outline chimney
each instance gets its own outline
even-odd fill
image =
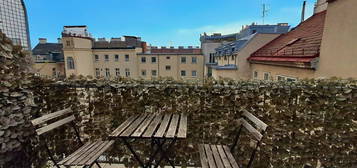
[[[183,46],[179,46],[179,49],[184,49],[184,47]]]
[[[58,44],[62,44],[62,39],[61,38],[57,38],[57,40]]]
[[[192,46],[188,46],[189,49],[192,49],[194,47]]]
[[[146,42],[141,42],[142,51],[143,53],[147,53],[148,51],[148,47]]]
[[[305,20],[305,15],[306,5],[306,1],[303,2],[302,13],[301,18],[301,22],[304,22]]]
[[[42,44],[46,44],[47,43],[47,39],[45,38],[39,38],[39,43]]]

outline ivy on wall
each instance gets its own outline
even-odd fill
[[[131,115],[146,113],[186,113],[189,118],[189,128],[188,139],[179,143],[176,147],[176,163],[182,165],[200,165],[196,144],[200,143],[223,144],[231,144],[237,129],[236,121],[241,115],[241,110],[245,109],[251,112],[269,125],[268,131],[254,163],[254,167],[301,167],[307,164],[319,167],[351,167],[357,164],[357,81],[319,80],[303,81],[291,83],[284,82],[242,81],[237,82],[229,81],[213,81],[202,84],[182,83],[168,80],[147,82],[126,80],[110,81],[80,79],[61,82],[41,79],[33,79],[34,92],[36,103],[40,108],[39,114],[51,112],[70,106],[76,109],[79,125],[85,140],[105,138],[121,123]],[[57,153],[60,158],[63,153],[69,153],[75,149],[71,140],[73,133],[60,131],[61,138],[49,138],[54,149],[59,149]],[[129,165],[135,165],[135,161],[130,158],[130,154],[121,143],[117,143],[113,149],[108,151],[108,161],[115,161],[119,160]],[[244,163],[249,157],[249,148],[252,143],[247,136],[243,136],[242,143],[235,155],[240,156],[238,160]],[[136,142],[142,156],[148,156],[149,154],[144,142]],[[68,144],[66,148],[62,148]]]

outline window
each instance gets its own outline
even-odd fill
[[[266,73],[268,72],[264,73],[264,80],[269,80],[270,78],[270,73]]]
[[[167,65],[166,67],[165,65],[165,69],[168,71],[171,70],[171,66]]]
[[[142,70],[141,73],[142,76],[146,76],[147,72],[146,74],[147,71],[146,70]]]
[[[224,60],[227,60],[227,56],[224,56]]]
[[[115,68],[116,76],[119,77],[120,75],[120,69],[119,68]]]
[[[182,70],[181,72],[181,76],[184,76],[182,77],[186,76],[186,71]]]
[[[115,61],[118,62],[119,60],[119,55],[115,55]]]
[[[192,57],[192,64],[197,64],[197,57]]]
[[[75,69],[74,61],[72,57],[67,57],[67,68],[70,69]]]
[[[197,75],[197,71],[193,70],[195,71],[192,71],[192,77],[196,77]]]
[[[70,46],[71,44],[69,40],[66,41],[66,46]]]
[[[181,63],[185,64],[186,62],[186,57],[181,57]]]
[[[97,55],[95,55],[95,61],[99,61],[99,56]]]
[[[254,79],[257,79],[258,77],[258,72],[256,71],[254,71],[253,76]]]
[[[111,69],[107,68],[105,70],[106,77],[110,77],[110,70]]]
[[[151,57],[151,61],[152,63],[156,63],[157,59],[156,61],[156,57]]]
[[[215,62],[214,59],[214,53],[210,53],[209,58],[209,63],[214,63]]]
[[[172,57],[167,56],[166,59],[170,59]]]
[[[146,63],[146,57],[141,57],[141,61],[142,63]]]
[[[108,63],[109,59],[109,55],[105,55],[105,61],[107,61]]]
[[[126,77],[130,77],[130,69],[126,68],[125,71],[125,73]]]
[[[156,70],[152,70],[151,72],[152,76],[157,76],[157,71]]]
[[[100,72],[99,68],[96,68],[95,71],[96,77],[100,77]]]
[[[233,59],[235,58],[232,54],[231,59],[231,60],[235,60]]]
[[[52,68],[52,73],[53,77],[56,77],[57,75],[56,68]]]
[[[277,80],[280,81],[294,82],[297,81],[297,78],[292,77],[288,77],[280,75],[278,77],[277,75]]]
[[[129,55],[125,55],[125,61],[128,62],[129,60]]]

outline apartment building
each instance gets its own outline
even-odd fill
[[[236,35],[237,40],[233,42],[222,45],[215,49],[214,55],[216,64],[212,66],[212,75],[214,79],[228,78],[236,80],[245,80],[250,79],[251,75],[251,68],[249,63],[247,59],[250,55],[258,49],[277,37],[281,34],[289,31],[290,26],[286,23],[280,23],[276,25],[258,25],[254,24],[246,26]]]
[[[159,48],[157,47],[153,47],[146,53],[139,53],[138,58],[140,78],[145,79],[150,79],[159,77],[170,78],[177,80],[202,80],[204,75],[204,59],[201,53],[201,49],[197,47],[195,48],[190,46],[187,48],[181,47],[177,48],[171,47],[168,48],[164,47]]]
[[[323,12],[317,13],[296,27],[291,31],[289,33],[283,34],[270,42],[252,54],[248,59],[251,64],[252,72],[252,79],[269,80],[284,80],[293,81],[299,79],[310,78],[314,78],[314,74],[317,67],[318,58],[320,55],[320,50],[326,13],[324,10]]]
[[[66,26],[62,34],[64,59],[65,59],[65,69],[67,78],[72,75],[79,76],[78,75],[108,78],[123,78],[144,79],[149,80],[161,77],[170,78],[177,80],[203,80],[204,60],[199,47],[181,47],[177,48],[171,47],[157,47],[147,46],[146,42],[142,41],[140,37],[130,36],[126,36],[119,38],[113,38],[107,41],[105,38],[93,39],[89,33],[86,33],[87,27]]]
[[[62,43],[60,38],[57,43],[49,43],[46,38],[39,38],[39,42],[32,51],[32,55],[34,59],[33,69],[35,70],[35,74],[42,76],[49,77],[64,77],[65,75],[64,58],[62,50]]]

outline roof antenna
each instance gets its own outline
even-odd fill
[[[267,16],[268,10],[265,3],[263,3],[263,9],[262,13],[263,25],[265,24],[265,17]]]
[[[306,1],[303,2],[302,13],[301,18],[301,22],[304,22],[305,21],[305,17],[306,5]]]

